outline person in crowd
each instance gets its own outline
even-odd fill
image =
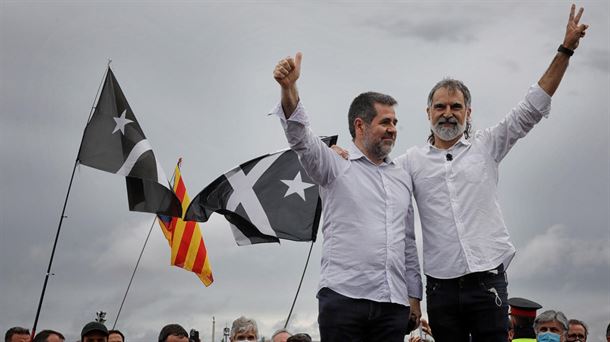
[[[274,332],[271,339],[272,341],[273,342],[286,342],[289,337],[293,335],[287,330],[285,329],[279,329]]]
[[[181,325],[177,324],[168,324],[162,328],[159,334],[158,338],[158,342],[189,342],[189,336],[187,332]]]
[[[566,342],[568,327],[568,320],[564,314],[560,311],[551,310],[547,310],[537,316],[534,321],[534,329],[536,336],[536,341],[541,342]]]
[[[5,334],[5,342],[30,342],[31,338],[29,329],[24,328],[20,327],[11,327],[13,328],[8,329]]]
[[[305,333],[298,333],[294,335],[293,335],[287,339],[287,342],[312,342],[312,339],[309,334]]]
[[[125,342],[125,338],[123,333],[121,331],[117,330],[109,330],[109,333],[108,342]]]
[[[97,321],[93,321],[88,323],[82,328],[81,333],[81,342],[108,342],[108,330],[105,325]]]
[[[255,320],[242,316],[233,321],[230,333],[230,342],[245,341],[258,341],[258,328]]]
[[[420,328],[416,335],[412,336],[409,337],[409,342],[435,342],[434,338],[433,338],[431,329],[427,320],[425,319],[421,319],[421,323]]]
[[[569,326],[567,336],[567,342],[586,342],[588,335],[588,326],[583,321],[575,319],[570,319],[568,323]]]
[[[43,330],[36,334],[36,335],[33,340],[33,342],[62,342],[66,339],[65,338],[61,333],[53,330]]]
[[[508,299],[508,302],[510,309],[509,315],[514,328],[513,331],[513,342],[520,342],[535,341],[536,335],[533,328],[534,320],[536,316],[536,311],[542,307],[540,304],[526,298],[514,297]]]

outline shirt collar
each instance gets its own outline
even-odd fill
[[[354,141],[350,141],[350,143],[347,147],[347,150],[349,154],[348,159],[349,160],[356,160],[362,158],[366,159],[368,161],[372,164],[373,164],[366,155],[364,155],[360,149],[355,145]],[[394,164],[394,161],[388,156],[384,159],[384,163],[381,164],[379,165],[388,164]]]

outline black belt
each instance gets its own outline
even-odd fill
[[[462,280],[460,281],[478,280],[492,277],[503,274],[505,271],[504,266],[505,265],[501,264],[495,268],[485,271],[469,273],[459,277],[455,278],[445,279],[441,279],[426,275],[426,277],[434,280],[440,282],[448,282]]]

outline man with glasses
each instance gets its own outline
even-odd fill
[[[567,337],[567,342],[573,342],[577,341],[580,342],[586,342],[588,334],[588,328],[586,324],[582,321],[574,319],[569,319],[569,327]]]

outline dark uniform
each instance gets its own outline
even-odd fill
[[[514,336],[512,341],[515,342],[536,341],[536,337],[533,326],[536,315],[536,310],[542,308],[541,305],[533,301],[524,298],[514,297],[508,299],[508,302],[510,309],[509,313],[514,326]]]

